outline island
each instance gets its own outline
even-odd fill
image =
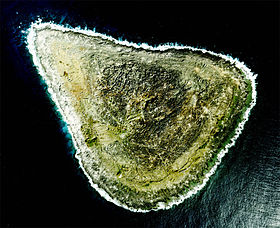
[[[256,101],[255,75],[241,62],[228,56],[200,49],[177,45],[163,45],[155,48],[145,44],[136,44],[118,40],[92,31],[69,28],[51,23],[36,22],[28,29],[27,46],[39,73],[46,84],[50,95],[67,126],[76,150],[76,156],[92,187],[109,201],[132,211],[146,212],[151,210],[166,209],[181,202],[197,192],[204,186],[216,169],[222,158],[240,134]]]

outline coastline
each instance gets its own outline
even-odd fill
[[[57,107],[57,111],[60,112],[64,122],[68,122],[70,120],[74,122],[80,121],[72,114],[74,113],[71,107],[64,107],[59,103],[55,93],[51,87],[45,75],[36,52],[36,48],[34,44],[36,35],[35,32],[36,29],[42,29],[49,27],[56,30],[77,32],[91,36],[97,36],[114,42],[118,44],[149,50],[155,50],[164,51],[170,49],[186,49],[194,51],[198,51],[222,58],[234,65],[244,73],[246,78],[251,81],[252,91],[252,99],[249,105],[243,115],[242,121],[238,123],[238,126],[235,130],[234,135],[230,140],[230,141],[217,155],[217,160],[215,164],[204,177],[202,184],[199,184],[185,194],[181,195],[179,199],[167,203],[165,202],[159,203],[157,209],[145,210],[141,210],[127,207],[116,200],[111,198],[103,189],[99,188],[97,184],[94,183],[84,169],[79,155],[81,149],[86,149],[81,145],[79,145],[78,140],[74,138],[73,131],[69,126],[68,131],[72,137],[74,146],[76,150],[75,156],[78,160],[81,167],[88,179],[92,187],[99,192],[99,194],[109,201],[133,212],[147,212],[153,210],[168,209],[175,205],[179,204],[199,191],[205,186],[211,175],[213,175],[221,162],[222,158],[235,143],[235,142],[241,133],[249,117],[251,109],[253,108],[256,103],[256,81],[255,83],[256,76],[242,62],[227,55],[219,54],[204,49],[200,49],[187,46],[169,45],[161,45],[157,47],[152,47],[147,44],[139,44],[130,43],[127,41],[122,41],[88,30],[82,30],[79,28],[74,29],[51,23],[43,23],[39,20],[36,22],[31,24],[31,26],[28,30],[27,42],[28,46],[27,47],[33,58],[33,62],[42,78],[48,86],[48,92]]]

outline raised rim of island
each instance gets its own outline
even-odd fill
[[[33,62],[42,78],[48,87],[48,92],[62,118],[63,121],[67,123],[68,116],[67,115],[60,106],[55,94],[49,86],[48,80],[45,74],[42,66],[36,52],[35,42],[36,36],[36,30],[40,30],[48,28],[54,30],[65,32],[73,32],[83,34],[89,36],[99,37],[113,42],[120,45],[154,51],[164,51],[172,49],[180,50],[185,49],[197,52],[203,53],[222,58],[233,65],[240,70],[240,71],[251,84],[251,90],[249,93],[246,105],[243,111],[242,116],[238,121],[237,126],[232,134],[223,147],[214,155],[212,167],[209,168],[203,179],[190,190],[180,196],[175,200],[168,202],[163,202],[157,203],[158,207],[149,210],[137,209],[129,207],[120,202],[116,199],[114,199],[104,190],[98,187],[98,185],[93,182],[91,178],[87,173],[82,164],[79,154],[79,148],[72,132],[68,126],[68,131],[72,138],[73,144],[76,151],[75,157],[78,161],[81,168],[88,179],[91,186],[103,197],[107,200],[121,207],[134,212],[143,212],[156,211],[162,209],[169,209],[174,205],[178,205],[188,198],[197,193],[204,187],[210,178],[215,172],[221,161],[230,148],[234,146],[237,139],[244,128],[245,123],[247,122],[251,111],[255,105],[257,96],[256,85],[256,79],[257,75],[252,72],[245,64],[237,59],[230,56],[206,50],[206,49],[197,48],[171,43],[160,45],[156,47],[151,46],[146,43],[138,44],[118,39],[87,29],[82,29],[79,27],[73,28],[68,25],[67,26],[55,24],[54,22],[44,22],[40,19],[31,24],[26,33],[27,34],[26,39],[27,47],[32,56]]]

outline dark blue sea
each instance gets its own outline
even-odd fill
[[[1,176],[1,227],[190,227],[280,227],[280,172],[279,51],[279,1],[238,1],[234,2],[188,1],[171,2],[125,1],[121,2],[109,1],[0,1],[1,49],[1,148],[0,152]],[[52,21],[59,24],[86,27],[111,36],[139,43],[146,42],[153,46],[170,42],[202,48],[237,57],[258,75],[257,82],[258,97],[256,106],[252,110],[250,118],[236,144],[223,159],[222,163],[203,190],[196,195],[172,209],[146,213],[133,213],[108,202],[91,188],[73,156],[75,152],[65,124],[46,92],[46,86],[38,76],[26,47],[24,31],[38,18],[47,22]]]

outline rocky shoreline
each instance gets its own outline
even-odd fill
[[[76,149],[76,157],[92,186],[107,200],[132,211],[145,212],[152,210],[165,209],[180,203],[203,188],[220,163],[222,158],[233,145],[240,134],[256,101],[256,76],[241,62],[228,56],[185,46],[171,46],[165,45],[155,48],[144,44],[140,45],[118,40],[91,31],[68,28],[50,23],[38,22],[32,24],[28,31],[27,42],[29,51],[32,55],[34,64],[48,87],[48,91],[67,125]]]

